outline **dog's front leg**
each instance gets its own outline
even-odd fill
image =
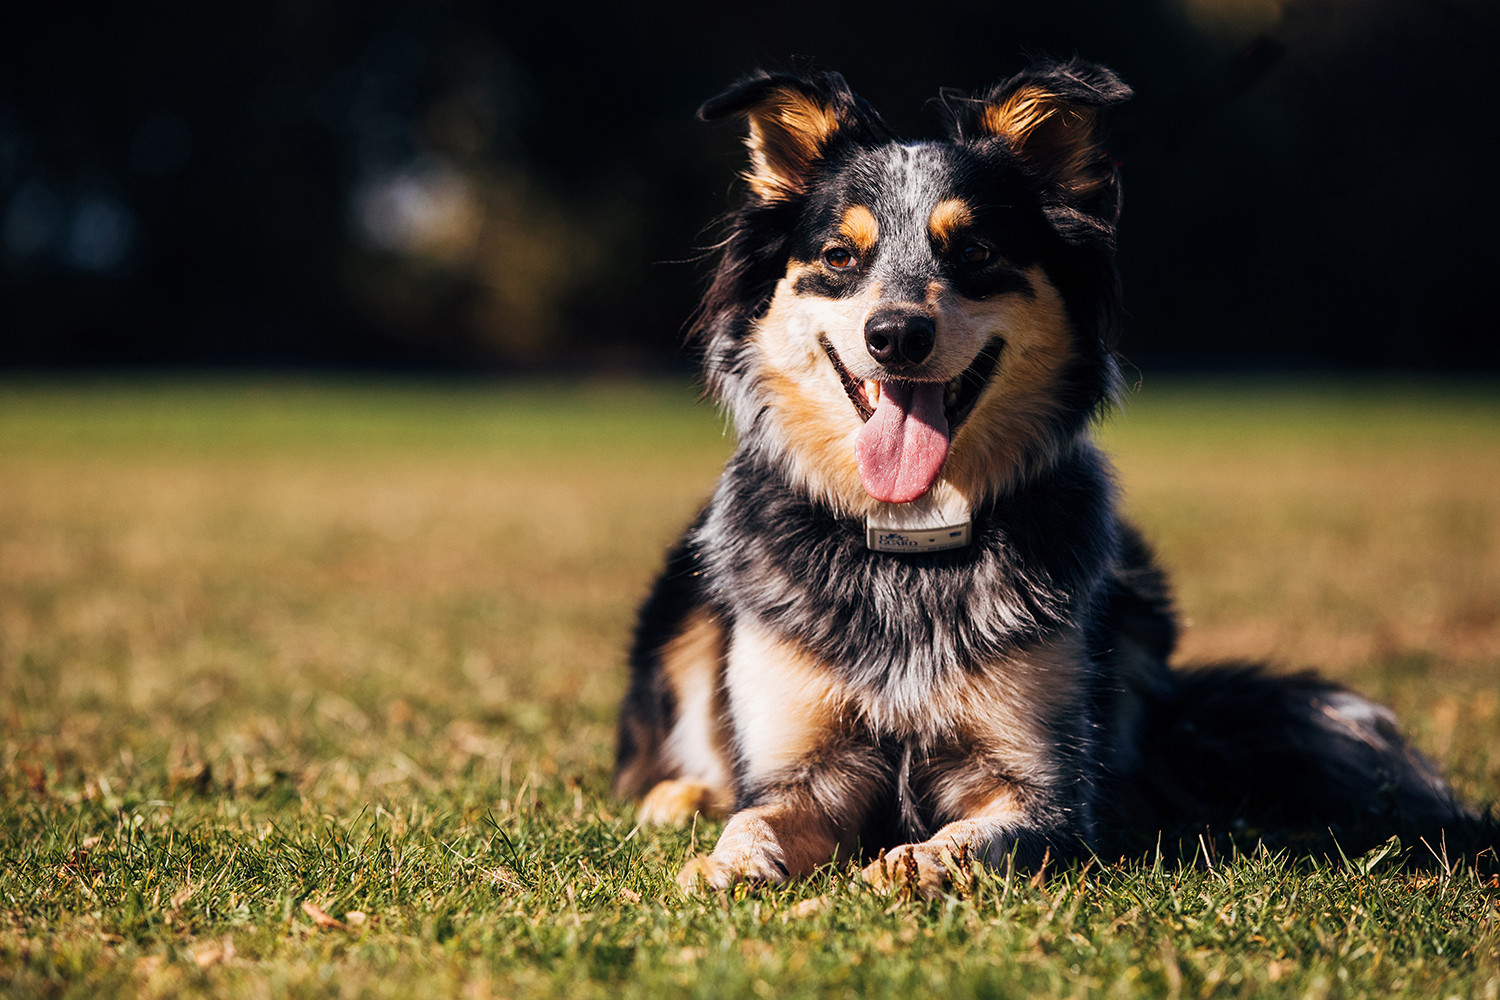
[[[846,816],[828,810],[829,804],[837,808],[841,804],[817,802],[816,782],[803,779],[761,791],[761,803],[747,807],[731,817],[711,854],[689,860],[678,878],[679,886],[690,891],[700,886],[720,890],[737,882],[780,883],[812,873],[818,866],[830,862],[853,842],[853,825]]]
[[[792,644],[751,623],[736,625],[724,674],[737,761],[738,811],[732,816],[711,854],[690,860],[678,878],[683,887],[723,888],[740,881],[779,883],[808,874],[853,844],[870,804],[886,778],[882,759],[865,731],[854,723],[848,698],[836,674]]]
[[[959,874],[953,868],[968,859],[1004,867],[1013,851],[1020,855],[1017,860],[1037,864],[1045,850],[1037,838],[1026,831],[1020,818],[1001,808],[996,814],[963,819],[944,825],[929,840],[898,846],[864,867],[863,879],[879,888],[908,887],[925,898],[933,898]]]
[[[865,867],[861,876],[877,888],[907,887],[925,898],[933,898],[959,875],[966,862],[985,864],[1002,871],[1012,864],[1023,870],[1037,870],[1049,859],[1075,853],[1088,838],[1087,810],[1080,804],[1067,807],[1050,793],[1001,786],[994,795],[963,818],[945,824],[928,840],[896,847]]]
[[[1091,842],[1095,773],[1086,653],[1081,634],[1069,631],[1037,644],[985,671],[976,671],[947,716],[949,732],[915,755],[907,780],[940,828],[927,840],[898,846],[864,869],[865,880],[880,886],[905,885],[929,898],[940,892],[966,860],[1003,870],[1013,862],[1021,870],[1036,871],[1047,859],[1073,855]]]

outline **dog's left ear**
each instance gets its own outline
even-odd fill
[[[749,127],[747,143],[752,164],[746,175],[753,192],[766,202],[782,201],[808,193],[819,167],[836,145],[849,141],[870,141],[889,136],[889,130],[874,111],[851,91],[841,75],[832,71],[806,75],[761,73],[744,78],[722,94],[705,103],[697,112],[702,120],[712,120],[738,114],[746,116]]]
[[[1100,197],[1114,194],[1116,184],[1113,163],[1098,144],[1099,110],[1126,101],[1133,92],[1112,70],[1075,58],[1067,62],[1037,65],[975,97],[949,91],[941,97],[951,119],[950,127],[956,140],[975,140],[990,137],[1004,140],[1019,157],[1070,199],[1083,204],[1094,203],[1110,214],[1118,212],[1117,197]]]

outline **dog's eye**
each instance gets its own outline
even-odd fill
[[[828,266],[836,270],[847,270],[857,266],[857,260],[853,254],[841,247],[834,247],[824,251],[823,260]]]
[[[960,259],[967,264],[976,264],[981,263],[989,259],[990,255],[989,249],[981,244],[973,243],[965,246],[960,254]]]

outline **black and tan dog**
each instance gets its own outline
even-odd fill
[[[1466,814],[1430,763],[1402,740],[1388,711],[1313,677],[1272,678],[1247,667],[1168,671],[1176,630],[1166,585],[1144,544],[1117,513],[1109,465],[1089,440],[1090,423],[1111,401],[1119,379],[1114,348],[1121,307],[1114,248],[1121,193],[1114,165],[1099,143],[1098,116],[1130,93],[1111,71],[1079,61],[1041,64],[977,96],[944,91],[945,139],[905,143],[835,74],[751,76],[703,107],[702,117],[748,119],[749,195],[736,212],[696,328],[710,389],[733,416],[739,443],[712,498],[677,546],[641,612],[621,727],[616,791],[643,798],[642,821],[679,822],[701,809],[733,812],[714,852],[687,864],[683,885],[789,880],[841,856],[888,850],[866,877],[912,877],[928,895],[944,884],[944,853],[1027,866],[1192,825],[1329,829],[1349,839],[1441,825]]]

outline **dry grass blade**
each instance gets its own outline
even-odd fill
[[[316,926],[323,929],[330,929],[347,931],[352,929],[350,925],[330,915],[318,905],[304,899],[300,905],[303,912],[312,919]]]

